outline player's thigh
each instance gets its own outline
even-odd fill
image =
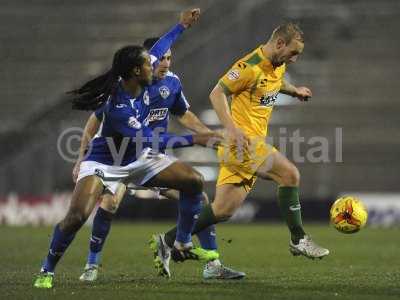
[[[100,207],[109,212],[114,213],[116,212],[123,198],[126,191],[126,185],[122,183],[120,183],[117,188],[116,192],[113,194],[109,192],[106,192],[106,193],[102,195],[101,200]]]
[[[90,213],[93,209],[99,197],[102,193],[104,189],[102,182],[100,178],[94,175],[85,177],[78,181],[76,185],[73,193],[71,202],[70,206],[70,210],[77,210],[86,213]]]
[[[180,161],[176,161],[168,167],[162,171],[146,182],[145,186],[150,187],[164,187],[174,189],[188,193],[197,193],[202,192],[204,183],[203,176],[191,166],[187,164]]]
[[[241,205],[246,198],[248,194],[248,192],[243,185],[239,184],[224,184],[216,187],[216,192],[214,200],[212,203],[213,212],[216,217],[221,220],[226,219],[232,216],[235,212]]]
[[[275,151],[275,152],[268,156],[265,160],[259,167],[256,172],[257,176],[263,179],[272,179],[276,182],[281,185],[298,185],[300,178],[299,172],[296,166],[291,162],[283,155],[279,151]]]
[[[94,208],[99,197],[102,193],[104,188],[101,180],[97,176],[93,175],[82,178],[78,181],[75,187],[72,197],[69,209],[65,217],[60,223],[60,229],[64,231],[69,233],[76,232],[83,224],[87,219]]]

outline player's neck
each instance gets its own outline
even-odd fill
[[[262,53],[264,56],[264,57],[270,61],[274,68],[276,68],[277,67],[273,65],[273,58],[274,54],[272,46],[267,42],[267,43],[262,46],[261,49]]]
[[[138,82],[136,81],[131,80],[127,81],[123,80],[122,82],[122,86],[124,90],[128,93],[134,98],[138,97],[142,91],[142,88]]]

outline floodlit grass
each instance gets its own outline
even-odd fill
[[[88,245],[89,229],[85,228],[80,232],[56,270],[55,287],[51,290],[39,290],[32,287],[34,276],[39,270],[41,262],[46,255],[52,228],[22,228],[0,227],[0,274],[1,299],[146,299],[156,300],[235,299],[368,299],[400,299],[400,229],[365,229],[355,235],[344,235],[325,225],[311,225],[306,228],[316,242],[330,249],[332,255],[322,260],[310,260],[303,257],[294,257],[289,254],[287,229],[280,225],[266,224],[244,225],[222,224],[217,226],[220,251],[224,264],[247,273],[246,279],[239,281],[206,281],[202,279],[202,264],[193,261],[171,265],[173,277],[169,280],[156,276],[147,242],[152,233],[163,231],[169,228],[170,224],[148,223],[132,223],[130,224],[114,224],[104,250],[99,280],[94,284],[85,284],[78,281],[86,259]]]

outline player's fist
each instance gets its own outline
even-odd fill
[[[200,16],[200,8],[197,8],[188,10],[182,12],[180,16],[180,24],[182,24],[185,28],[189,28],[191,26],[196,22],[197,22]]]
[[[223,136],[219,133],[211,131],[206,133],[201,133],[193,135],[193,143],[204,147],[213,148],[215,149],[221,142],[223,140]]]
[[[298,98],[301,101],[307,101],[312,97],[312,93],[310,89],[306,87],[297,87],[294,96]]]

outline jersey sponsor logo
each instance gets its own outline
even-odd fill
[[[238,79],[239,79],[240,75],[240,74],[239,70],[235,69],[231,70],[230,70],[227,75],[227,78],[230,80],[234,81]]]
[[[116,104],[116,108],[123,108],[128,106],[125,104]]]
[[[103,171],[99,169],[95,169],[95,173],[94,171],[95,175],[96,175],[101,178],[104,178],[104,172]]]
[[[168,112],[168,108],[160,108],[156,109],[151,109],[144,123],[148,125],[150,122],[164,120],[167,116]]]
[[[260,105],[263,106],[270,107],[268,106],[273,106],[277,99],[278,94],[277,92],[273,94],[269,93],[266,93],[264,96],[260,97]]]
[[[170,91],[168,87],[164,85],[163,87],[162,85],[159,89],[159,92],[162,98],[164,99],[168,98],[169,94],[170,96]]]
[[[141,124],[134,116],[130,116],[132,117],[129,117],[128,122],[128,126],[132,128],[139,129],[141,128]]]
[[[148,91],[146,90],[143,95],[143,100],[146,106],[147,104],[147,107],[150,103],[150,99]]]

